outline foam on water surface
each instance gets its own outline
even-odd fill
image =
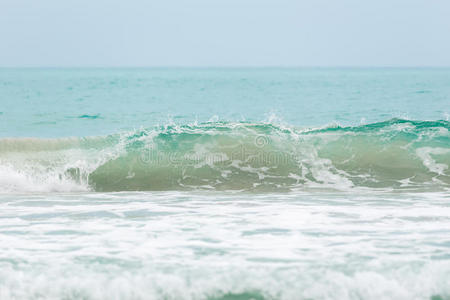
[[[337,299],[446,299],[450,296],[448,250],[450,246],[450,208],[447,193],[371,193],[329,193],[242,194],[226,195],[215,192],[124,192],[112,193],[57,194],[0,196],[1,253],[0,260],[0,299]]]

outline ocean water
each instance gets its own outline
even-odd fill
[[[321,299],[450,299],[450,69],[333,68],[161,69],[0,69],[0,299]]]

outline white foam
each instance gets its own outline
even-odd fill
[[[95,272],[92,268],[82,268],[72,264],[47,268],[41,272],[28,272],[5,269],[0,270],[0,275],[3,279],[0,283],[0,299],[5,300],[31,299],[66,300],[84,299],[129,300],[165,299],[170,300],[185,299],[189,300],[221,298],[225,295],[236,295],[255,294],[270,299],[291,300],[314,299],[335,299],[350,300],[365,299],[369,300],[390,299],[428,299],[439,294],[444,299],[450,292],[450,288],[447,281],[450,275],[448,263],[428,263],[417,269],[408,267],[397,270],[375,271],[362,271],[351,274],[319,268],[318,270],[295,268],[284,269],[253,267],[246,269],[240,266],[191,268],[186,266],[169,272],[149,266],[148,269],[130,272],[123,270],[121,274],[115,267],[106,268],[104,273]]]
[[[445,170],[448,169],[448,165],[447,165],[443,163],[438,163],[433,159],[431,155],[443,155],[449,153],[450,153],[450,149],[446,148],[437,148],[427,147],[417,148],[416,153],[421,159],[424,166],[431,172],[441,175],[443,175]]]
[[[76,182],[61,174],[54,172],[41,172],[36,174],[35,172],[28,172],[25,170],[18,170],[10,166],[4,165],[0,165],[0,193],[25,192],[73,192],[88,191],[90,190],[88,186],[82,183]]]

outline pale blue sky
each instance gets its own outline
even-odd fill
[[[350,0],[148,0],[0,0],[0,66],[450,66],[450,0],[380,0],[374,1]]]

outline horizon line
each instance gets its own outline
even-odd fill
[[[369,69],[422,69],[441,69],[450,68],[450,65],[439,66],[433,65],[401,65],[397,66],[393,65],[378,66],[372,65],[331,65],[327,66],[323,65],[295,65],[291,66],[281,65],[266,65],[268,66],[260,65],[252,65],[248,66],[242,65],[232,65],[228,66],[214,65],[208,66],[192,65],[188,66],[180,65],[152,65],[147,66],[119,65],[107,66],[83,65],[77,66],[73,65],[49,66],[0,66],[0,69],[245,69],[319,69]]]

